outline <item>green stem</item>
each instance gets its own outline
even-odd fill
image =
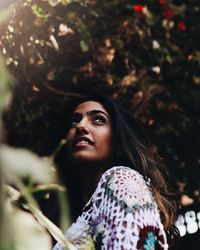
[[[40,224],[49,231],[49,232],[54,238],[57,241],[65,248],[62,249],[69,250],[76,250],[76,249],[72,244],[68,242],[66,238],[60,229],[45,216],[44,215],[39,208],[39,207],[36,201],[32,195],[30,193],[27,188],[19,178],[17,181],[17,185],[22,195],[23,195],[27,202],[28,207],[30,211]]]

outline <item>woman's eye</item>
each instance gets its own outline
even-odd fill
[[[73,127],[77,125],[79,123],[80,119],[73,118],[75,119],[70,119],[69,124],[72,128]]]
[[[78,124],[78,121],[72,121],[71,124],[71,126],[74,126]]]
[[[95,117],[94,120],[95,123],[98,124],[104,124],[106,121],[107,120],[103,117]]]

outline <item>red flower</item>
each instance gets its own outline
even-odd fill
[[[140,12],[143,13],[144,9],[144,7],[142,5],[138,4],[134,5],[133,4],[133,8],[136,12]]]
[[[174,16],[174,13],[172,9],[170,8],[169,8],[165,9],[165,11],[163,13],[164,18],[169,19],[167,20],[171,20]]]
[[[168,0],[161,0],[159,1],[161,5],[166,5],[168,2]]]
[[[177,24],[177,28],[182,31],[185,31],[186,29],[186,24],[184,22],[180,22]]]

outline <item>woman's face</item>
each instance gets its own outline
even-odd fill
[[[108,113],[103,106],[99,103],[95,101],[88,101],[82,103],[76,107],[70,118],[70,127],[67,134],[67,146],[68,152],[74,160],[86,162],[100,162],[104,164],[109,162],[112,157],[112,130],[110,117]]]

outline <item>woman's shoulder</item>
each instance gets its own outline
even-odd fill
[[[152,194],[151,189],[149,184],[149,180],[146,180],[146,178],[142,176],[139,172],[129,167],[123,166],[115,166],[109,169],[103,174],[98,187],[99,191],[103,190],[104,189],[106,194],[113,197],[113,198],[118,200],[119,201],[123,201],[128,207],[149,205],[155,203]]]
[[[127,178],[125,177],[129,176],[133,178],[134,177],[136,179],[144,180],[144,177],[137,171],[132,168],[131,168],[127,166],[114,166],[109,169],[105,171],[103,175],[108,176],[112,176],[114,175],[119,177],[120,178]]]
[[[102,179],[111,180],[114,182],[116,181],[116,184],[120,184],[118,186],[125,184],[125,183],[131,185],[138,186],[136,187],[142,186],[148,189],[150,189],[150,179],[144,176],[134,169],[127,166],[113,166],[113,167],[104,172],[103,176],[102,174]]]

